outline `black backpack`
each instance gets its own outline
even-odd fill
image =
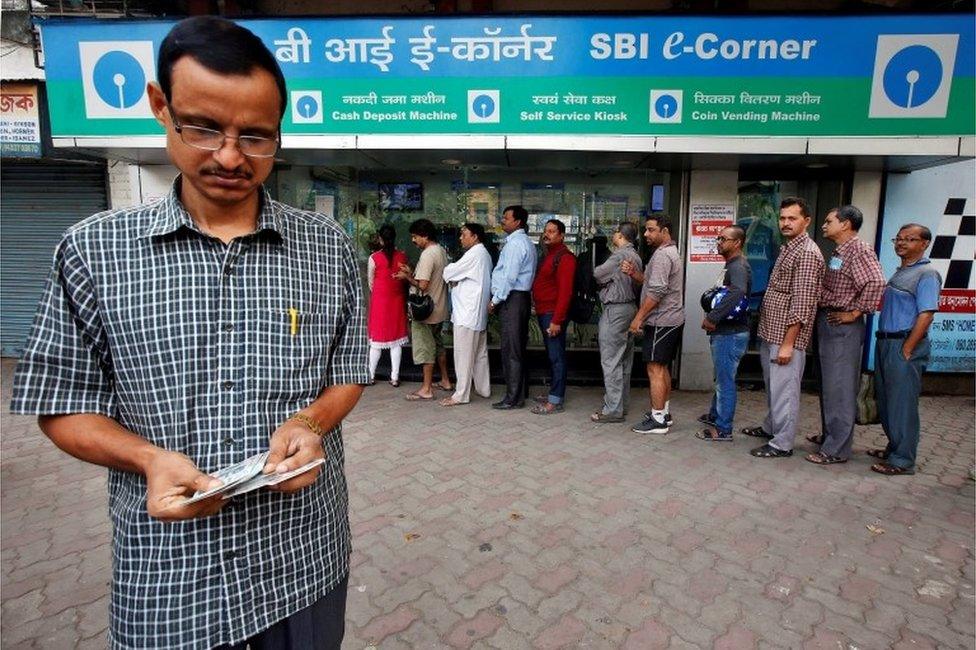
[[[599,299],[598,294],[599,288],[595,280],[591,266],[578,259],[575,269],[573,288],[573,292],[568,313],[569,320],[581,325],[590,324]],[[553,273],[557,271],[561,259],[566,253],[565,249],[555,257],[553,264]]]

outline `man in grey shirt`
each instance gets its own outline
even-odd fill
[[[672,221],[666,214],[656,214],[647,217],[644,236],[647,243],[656,248],[642,275],[629,261],[622,264],[622,270],[635,282],[642,283],[640,307],[629,328],[632,333],[644,332],[643,355],[650,384],[651,411],[632,430],[637,433],[667,434],[672,423],[669,407],[671,385],[670,364],[677,354],[684,322],[682,263],[676,244],[672,238]]]
[[[603,308],[598,327],[598,337],[605,388],[603,408],[591,415],[591,420],[598,423],[623,422],[628,407],[633,356],[633,339],[628,329],[637,311],[637,295],[633,281],[622,270],[622,264],[626,261],[641,273],[644,265],[634,247],[637,234],[637,226],[629,222],[621,222],[610,238],[614,250],[605,262],[597,266],[593,272],[595,281],[600,287],[599,295]]]

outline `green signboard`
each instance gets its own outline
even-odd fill
[[[974,131],[974,21],[961,16],[756,18],[528,17],[441,19],[276,19],[241,21],[274,51],[288,80],[288,106],[282,128],[285,134],[570,134],[692,136],[901,136],[972,135]],[[172,22],[51,22],[42,25],[53,136],[104,137],[162,133],[149,112],[144,86],[155,79],[154,55]]]

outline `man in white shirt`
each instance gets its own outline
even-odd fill
[[[490,396],[490,377],[487,350],[487,328],[488,306],[491,296],[491,282],[492,264],[491,257],[484,245],[485,229],[478,223],[466,223],[461,228],[459,240],[465,252],[460,259],[444,268],[443,279],[452,285],[451,295],[454,345],[453,350],[456,376],[455,393],[439,402],[441,406],[454,406],[469,403],[472,381],[476,394],[486,398]]]

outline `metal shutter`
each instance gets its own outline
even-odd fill
[[[54,249],[65,229],[82,219],[107,208],[105,163],[87,164],[81,163],[13,162],[6,159],[0,167],[0,352],[4,356],[20,356],[50,269]]]

